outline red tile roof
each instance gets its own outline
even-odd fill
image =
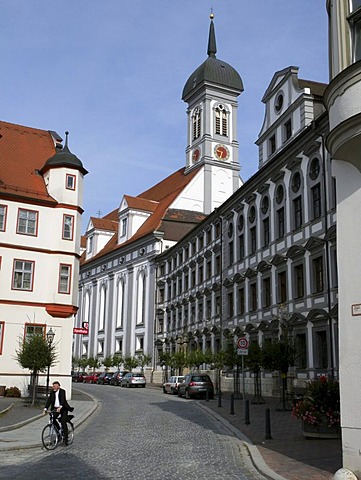
[[[47,131],[18,125],[0,121],[0,193],[4,196],[18,197],[35,201],[56,203],[56,200],[48,194],[43,178],[38,172],[43,166],[48,158],[52,156],[57,152],[51,134]]]
[[[125,199],[127,203],[129,208],[149,212],[154,212],[159,203],[152,200],[148,200],[144,198],[140,198],[140,196],[136,197],[133,197],[128,195],[124,195],[124,199]]]
[[[90,262],[94,259],[100,258],[108,253],[131,243],[136,240],[146,236],[159,229],[169,207],[176,198],[195,176],[198,172],[199,168],[194,169],[190,173],[185,174],[185,168],[181,168],[157,184],[136,197],[125,197],[128,198],[135,198],[144,206],[143,200],[150,200],[158,203],[152,214],[148,218],[134,235],[128,240],[118,246],[117,239],[117,235],[114,235],[100,252],[91,259],[84,261],[84,255],[81,263],[86,263]],[[114,218],[115,210],[103,218]],[[150,205],[148,201],[147,205]]]
[[[102,218],[95,217],[91,217],[91,220],[95,229],[97,229],[116,232],[118,229],[118,222],[113,220]]]

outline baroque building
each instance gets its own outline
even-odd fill
[[[58,357],[56,364],[51,369],[51,377],[58,379],[70,395],[71,389],[71,350],[74,317],[77,311],[77,289],[80,253],[81,223],[84,176],[87,172],[78,158],[70,152],[67,144],[63,147],[61,138],[56,132],[37,129],[5,122],[0,122],[0,310],[0,384],[10,387],[17,386],[25,395],[29,382],[29,371],[21,369],[14,357],[20,342],[34,334],[46,335],[50,328],[55,334],[54,340]],[[45,374],[40,374],[39,384],[46,385]]]
[[[328,132],[328,118],[322,101],[326,85],[298,78],[298,67],[289,67],[275,73],[262,99],[265,106],[264,122],[256,143],[259,149],[259,170],[229,198],[175,245],[157,256],[157,301],[155,335],[158,355],[165,350],[175,352],[183,348],[219,351],[229,342],[234,345],[239,336],[248,335],[251,342],[263,343],[277,334],[281,323],[286,321],[294,337],[297,349],[295,372],[295,383],[303,384],[304,380],[320,374],[337,374],[338,307],[337,294],[335,184],[331,176],[330,157],[325,148],[325,136]],[[264,372],[264,393],[272,394],[271,372]]]
[[[340,376],[341,416],[343,463],[344,468],[352,471],[360,479],[361,469],[360,445],[361,441],[361,420],[359,414],[359,397],[357,387],[361,381],[361,375],[359,365],[359,340],[361,336],[361,299],[359,281],[361,266],[361,253],[359,243],[361,232],[360,220],[361,188],[361,94],[361,0],[329,0],[326,2],[329,18],[329,33],[330,83],[325,93],[325,104],[328,110],[330,129],[326,144],[332,158],[332,171],[336,180],[337,192],[337,241],[339,270]]]
[[[117,352],[122,353],[124,357],[142,353],[154,355],[155,286],[156,282],[155,257],[175,244],[216,208],[220,207],[240,186],[237,131],[237,98],[243,90],[242,80],[234,68],[216,57],[216,40],[213,19],[211,19],[208,42],[207,58],[188,79],[184,88],[182,98],[187,104],[187,142],[184,166],[157,184],[135,197],[124,195],[118,207],[102,218],[91,218],[86,229],[86,250],[82,256],[79,289],[79,311],[76,325],[89,324],[89,334],[74,338],[74,355],[79,356],[96,356],[103,358]]]

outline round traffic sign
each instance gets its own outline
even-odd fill
[[[245,337],[240,337],[242,338],[238,338],[237,343],[238,348],[241,349],[247,349],[249,346],[249,342],[247,338]]]

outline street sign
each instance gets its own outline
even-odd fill
[[[85,328],[73,328],[73,334],[83,334],[88,335],[89,330]]]
[[[242,349],[238,348],[237,351],[237,355],[248,355],[248,348],[246,349]]]
[[[248,349],[249,345],[249,342],[247,338],[245,337],[239,337],[237,341],[237,345],[238,349]]]

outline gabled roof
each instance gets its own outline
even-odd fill
[[[31,199],[38,202],[57,203],[55,199],[48,194],[42,175],[38,173],[44,165],[46,161],[56,153],[55,143],[49,131],[42,130],[0,121],[0,194],[11,197]]]
[[[161,229],[162,221],[165,218],[172,203],[196,175],[201,167],[201,166],[185,174],[185,167],[175,172],[136,197],[128,197],[132,199],[137,198],[142,205],[150,206],[152,204],[149,201],[157,202],[155,209],[133,236],[124,243],[118,244],[117,234],[113,236],[106,245],[97,255],[86,261],[83,259],[82,263],[87,263],[99,258],[113,251],[124,247],[141,238],[145,237],[153,232]],[[103,218],[113,219],[115,210]],[[148,202],[143,203],[144,200],[148,200]]]
[[[133,197],[128,195],[124,195],[124,199],[127,204],[128,208],[136,210],[144,211],[149,212],[154,212],[159,203],[152,200],[145,199],[138,196],[139,197]]]
[[[115,233],[118,229],[118,222],[113,220],[102,218],[95,217],[91,217],[91,221],[94,229],[101,230],[110,231],[114,231]]]

